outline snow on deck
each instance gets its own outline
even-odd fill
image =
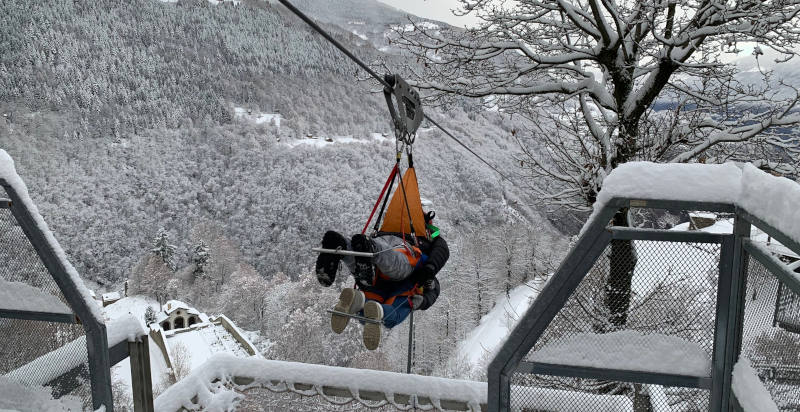
[[[260,386],[279,390],[299,384],[312,385],[312,391],[302,391],[305,396],[319,393],[324,387],[345,388],[355,397],[364,392],[384,393],[389,404],[397,404],[394,399],[400,394],[415,395],[419,398],[430,398],[436,406],[443,400],[461,401],[474,410],[480,410],[480,405],[487,403],[487,384],[483,382],[460,380],[400,373],[319,365],[252,358],[244,359],[224,354],[217,354],[182,380],[168,389],[155,400],[155,411],[173,412],[183,408],[194,410],[192,399],[196,399],[203,408],[213,403],[219,407],[232,406],[236,399],[231,392],[211,383],[217,380],[228,383],[233,377],[253,379],[255,381],[239,388]],[[525,400],[523,407],[536,410],[550,410],[568,405],[577,410],[631,411],[632,402],[624,396],[597,395],[558,390],[529,387],[511,387],[516,398]]]
[[[673,374],[702,377],[710,377],[711,361],[707,353],[699,344],[674,336],[659,334],[643,334],[629,329],[605,334],[579,333],[548,344],[531,354],[530,360],[536,362],[564,365],[620,370]]]
[[[61,376],[88,361],[86,345],[86,336],[83,335],[69,343],[34,360],[6,374],[6,377],[29,386],[42,386]]]
[[[0,179],[13,188],[19,197],[22,204],[21,206],[30,211],[35,224],[45,237],[49,246],[52,250],[57,259],[61,262],[81,298],[84,302],[89,311],[98,322],[103,323],[102,312],[81,279],[77,271],[69,261],[65,252],[58,242],[41,215],[29,195],[26,185],[16,172],[13,160],[5,150],[0,149]]]
[[[82,403],[79,398],[71,396],[64,396],[56,400],[53,399],[50,388],[46,388],[26,386],[8,378],[0,376],[0,410],[5,411],[38,411],[59,412],[78,411],[82,410]]]
[[[44,312],[62,314],[71,314],[72,310],[56,296],[24,283],[16,282],[10,282],[0,279],[0,309],[36,312]]]
[[[757,374],[750,364],[750,360],[742,356],[734,366],[732,376],[732,390],[743,410],[749,412],[777,412],[778,408],[768,391],[764,386]]]

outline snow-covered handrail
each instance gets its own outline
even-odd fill
[[[774,233],[782,238],[778,240],[796,253],[800,254],[800,221],[795,213],[800,202],[800,184],[786,178],[773,176],[748,163],[740,167],[732,163],[712,165],[706,164],[662,164],[647,162],[630,162],[619,166],[604,179],[602,188],[593,207],[594,211],[583,227],[582,233],[591,225],[604,208],[619,199],[628,199],[633,207],[647,207],[647,201],[674,201],[689,205],[707,205],[728,206],[738,212],[746,212],[748,220],[763,230],[765,225],[780,229],[780,233]]]
[[[185,378],[169,388],[155,400],[155,410],[161,412],[172,412],[184,409],[190,410],[226,399],[231,402],[236,398],[222,387],[229,386],[240,392],[256,388],[262,388],[277,392],[291,392],[304,396],[320,396],[336,404],[360,402],[371,407],[389,405],[405,411],[414,408],[425,410],[451,410],[474,411],[486,410],[487,386],[485,382],[468,381],[418,375],[251,358],[238,358],[228,354],[216,354]],[[633,409],[630,400],[625,396],[598,395],[529,387],[516,387],[511,389],[528,403],[524,406],[536,410],[551,410],[561,405],[586,404],[607,411],[629,411]]]

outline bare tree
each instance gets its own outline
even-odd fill
[[[176,382],[181,380],[185,377],[188,376],[191,371],[190,367],[191,355],[188,349],[184,344],[179,342],[173,346],[171,351],[172,359],[172,366],[174,377]]]
[[[793,173],[800,159],[800,142],[790,134],[800,119],[795,107],[800,97],[798,90],[772,78],[772,73],[763,69],[758,85],[741,83],[731,58],[743,42],[753,42],[756,60],[767,48],[783,62],[793,58],[800,36],[798,30],[800,1],[647,0],[643,1],[587,0],[521,0],[503,3],[490,0],[461,0],[460,13],[475,13],[483,22],[471,29],[442,28],[420,23],[397,28],[393,40],[417,57],[418,64],[406,68],[416,86],[427,91],[428,102],[449,103],[460,97],[480,98],[484,104],[531,120],[529,131],[514,131],[524,151],[521,163],[533,179],[530,189],[548,204],[579,211],[590,211],[606,175],[619,165],[632,160],[671,162],[746,160],[779,173]],[[620,260],[611,264],[612,275],[606,288],[613,325],[625,324],[635,257],[631,242],[617,242],[611,254]],[[614,217],[614,225],[628,225],[627,209]]]

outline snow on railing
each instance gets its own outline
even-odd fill
[[[68,343],[29,362],[6,374],[7,377],[29,385],[45,385],[69,373],[75,369],[88,362],[88,355],[86,349],[86,336],[84,335]],[[146,334],[138,320],[132,315],[127,315],[110,322],[107,325],[108,346],[112,347],[126,340],[133,341]]]
[[[155,410],[161,412],[173,412],[183,408],[191,410],[213,406],[233,406],[242,396],[234,391],[241,392],[257,388],[264,388],[278,393],[289,392],[304,396],[320,396],[334,404],[358,402],[370,407],[393,406],[401,410],[417,409],[424,410],[456,410],[475,411],[486,410],[487,396],[487,383],[381,371],[348,368],[251,358],[239,358],[226,354],[216,354],[185,378],[169,388],[155,400]],[[608,411],[632,411],[632,403],[627,397],[548,390],[531,387],[512,387],[512,393],[523,395],[528,404],[519,406],[526,409],[541,410],[553,410],[564,405],[583,405]]]
[[[83,302],[86,310],[91,314],[93,321],[102,324],[103,318],[101,309],[95,302],[76,270],[69,261],[65,252],[51,231],[31,199],[26,185],[16,172],[14,161],[5,150],[0,149],[0,183],[7,185],[16,193],[23,209],[29,211],[35,225],[45,238],[46,244],[38,246],[50,250],[55,256],[66,272],[78,296]],[[89,322],[88,318],[82,321]]]
[[[796,216],[797,205],[800,205],[800,184],[786,178],[774,176],[760,170],[751,164],[744,164],[742,168],[732,163],[718,165],[696,164],[660,164],[648,162],[630,162],[619,166],[604,179],[602,190],[598,193],[597,200],[593,205],[594,211],[584,226],[584,230],[591,225],[594,217],[614,198],[621,198],[641,200],[668,200],[724,204],[736,206],[774,227],[778,227],[794,242],[800,244],[800,220]]]
[[[0,279],[0,309],[12,310],[30,312],[43,312],[57,314],[72,314],[72,310],[68,307],[55,295],[21,282],[11,282]]]
[[[750,364],[750,360],[742,356],[733,368],[732,385],[731,383],[733,393],[744,411],[778,412],[778,408],[767,390]]]
[[[657,333],[647,334],[631,330],[623,330],[604,334],[580,333],[551,343],[532,353],[529,359],[536,362],[609,369],[616,369],[657,373],[704,377],[711,376],[711,360],[706,352],[699,344],[677,337]],[[603,351],[595,350],[604,347]]]

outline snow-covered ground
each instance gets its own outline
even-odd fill
[[[289,147],[295,147],[303,145],[310,145],[310,146],[323,148],[332,146],[334,144],[373,144],[376,142],[381,143],[392,139],[380,133],[372,133],[370,139],[359,139],[352,136],[318,136],[308,137],[297,139],[284,141]]]
[[[183,330],[174,330],[166,332],[167,344],[170,347],[173,357],[175,357],[177,348],[181,345],[186,349],[187,364],[192,370],[206,362],[213,354],[220,353],[228,353],[238,357],[248,357],[249,355],[227,330],[223,326],[207,323]]]
[[[544,283],[542,280],[536,279],[512,289],[508,295],[503,295],[498,298],[493,308],[481,319],[480,324],[467,335],[465,339],[460,342],[450,363],[451,368],[457,368],[464,365],[468,367],[467,377],[480,377],[485,376],[489,361],[493,358],[496,351],[506,339],[509,333],[516,325],[518,321],[535,299]]]
[[[280,127],[282,116],[277,113],[266,113],[254,111],[241,107],[234,107],[234,118],[239,120],[251,122],[257,124],[269,123],[274,120],[275,126]],[[209,0],[213,2],[217,0]]]

